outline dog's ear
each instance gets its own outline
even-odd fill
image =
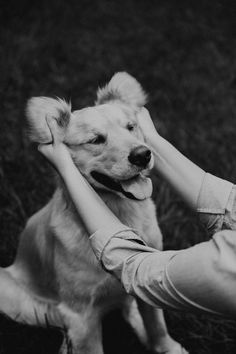
[[[134,107],[134,109],[139,109],[146,104],[147,96],[138,81],[132,76],[125,72],[118,72],[113,76],[108,84],[104,87],[98,90],[97,95],[97,101],[94,103],[97,105],[105,103],[111,101],[120,101],[125,103]]]
[[[41,143],[46,143],[51,142],[51,134],[47,124],[46,117],[51,117],[55,118],[58,124],[58,129],[66,129],[69,123],[71,114],[71,105],[60,99],[55,99],[47,97],[32,97],[28,102],[26,108],[26,115],[28,122],[28,129],[30,140],[34,142]]]

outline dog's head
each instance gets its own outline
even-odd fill
[[[146,175],[153,165],[153,159],[151,151],[144,141],[142,133],[138,125],[137,114],[145,103],[146,96],[138,82],[132,77],[126,73],[116,73],[105,87],[98,90],[96,105],[91,107],[71,112],[71,107],[65,101],[44,97],[35,97],[30,99],[27,106],[27,115],[30,127],[30,134],[31,140],[40,143],[51,142],[51,136],[46,121],[46,116],[52,116],[57,120],[58,126],[64,137],[64,141],[69,148],[74,161],[84,176],[95,188],[109,190],[129,198],[140,200],[150,197],[152,190],[152,182]]]

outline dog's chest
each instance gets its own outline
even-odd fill
[[[99,264],[91,248],[89,240],[89,236],[75,213],[68,212],[63,214],[63,221],[57,231],[58,242],[56,254],[57,260],[57,273],[63,298],[72,301],[76,296],[79,304],[91,302],[91,296],[93,301],[108,303],[115,301],[122,295],[122,291],[121,287],[115,279],[104,271]],[[140,202],[104,195],[102,195],[103,200],[113,212],[121,221],[124,224],[138,231],[139,235],[145,239],[146,243],[157,248],[161,238],[155,216],[155,209],[151,200]]]
[[[128,199],[123,198],[111,197],[107,198],[106,196],[102,198],[108,206],[123,224],[137,231],[139,235],[148,245],[158,249],[162,248],[162,235],[157,222],[156,216],[156,212],[153,201],[150,198],[142,201],[136,201]]]

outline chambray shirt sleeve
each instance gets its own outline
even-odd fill
[[[236,186],[229,182],[207,173],[206,173],[204,177],[199,195],[197,206],[197,211],[199,215],[200,220],[206,227],[209,233],[213,234],[223,229],[227,229],[236,230]]]
[[[137,296],[147,303],[153,306],[161,307],[165,306],[178,309],[178,303],[172,297],[168,300],[168,293],[162,287],[164,269],[171,259],[179,251],[170,251],[162,252],[146,245],[142,239],[138,235],[135,230],[128,228],[122,224],[119,226],[112,226],[99,230],[90,236],[90,241],[96,256],[106,271],[110,272],[120,280],[127,293]]]
[[[204,178],[199,196],[197,208],[201,218],[211,232],[223,229],[231,229],[221,231],[215,234],[211,240],[180,251],[159,251],[146,245],[136,231],[122,224],[110,225],[97,231],[90,237],[91,245],[97,257],[104,269],[113,274],[122,284],[126,292],[139,298],[151,305],[157,307],[208,313],[217,315],[221,315],[236,318],[236,230],[236,209],[236,189],[234,185],[211,175],[206,174]]]
[[[162,308],[205,313],[236,318],[236,284],[235,280],[236,268],[236,232],[226,230],[216,234],[211,240],[180,251],[159,251],[146,245],[135,231],[121,224],[115,227],[111,226],[97,231],[90,238],[91,244],[98,259],[106,271],[112,273],[122,284],[127,293],[137,297],[152,306]]]

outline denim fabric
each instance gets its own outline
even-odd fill
[[[199,195],[198,201],[197,210],[200,220],[206,227],[210,235],[212,235],[216,232],[222,229],[236,229],[235,211],[236,207],[236,187],[230,182],[226,181],[207,173],[204,178],[201,189]]]

